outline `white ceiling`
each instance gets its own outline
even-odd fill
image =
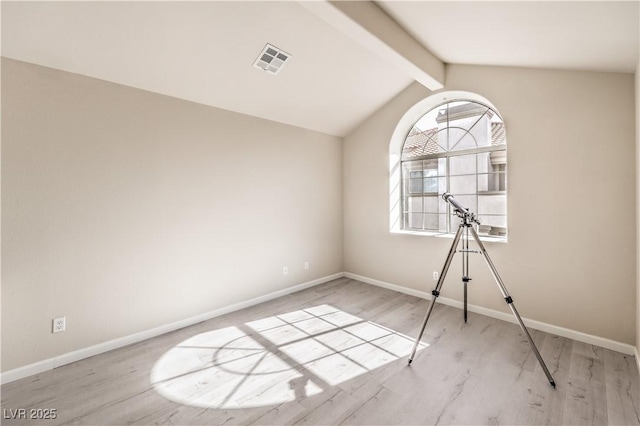
[[[474,1],[469,2],[449,1],[381,1],[377,3],[426,48],[446,63],[509,66],[618,72],[633,73],[637,65],[640,47],[639,38],[640,2],[636,1],[501,1],[494,2]]]
[[[2,2],[2,56],[114,82],[334,135],[344,135],[413,81],[410,77],[389,65],[320,19],[296,2]],[[277,76],[252,66],[267,42],[293,55]]]
[[[343,136],[411,83],[412,77],[386,60],[384,55],[364,47],[295,1],[273,2],[151,2],[10,2],[2,1],[2,56],[97,78],[330,134]],[[582,2],[481,2],[379,1],[379,5],[419,42],[444,62],[626,72],[634,72],[638,59],[639,2]],[[293,55],[277,76],[256,69],[251,65],[267,42]]]

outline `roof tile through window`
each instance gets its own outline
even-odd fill
[[[421,131],[413,126],[406,139],[403,150],[402,159],[409,159],[421,156],[434,154],[444,151],[438,144],[438,129],[434,128]],[[491,128],[492,144],[493,146],[506,144],[505,129],[504,123],[500,122],[491,122]]]

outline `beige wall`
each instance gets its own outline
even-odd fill
[[[637,223],[636,221],[637,230],[636,241],[637,255],[640,254],[640,58],[636,69],[635,78],[636,134],[636,205]],[[640,352],[640,261],[637,261],[636,288],[636,352],[637,350],[636,357]],[[640,362],[636,360],[639,366],[640,366]]]
[[[486,243],[487,249],[523,317],[630,344],[635,342],[636,235],[635,230],[634,80],[631,74],[596,73],[467,66],[448,66],[446,90],[465,90],[484,96],[498,108],[507,126],[509,168],[508,215],[509,243]],[[451,243],[449,239],[389,233],[389,141],[399,120],[410,107],[431,94],[415,83],[371,117],[344,140],[344,237],[345,271],[418,290],[429,291],[433,288],[432,271],[440,270]],[[470,304],[507,312],[506,305],[479,256],[471,256]],[[455,259],[444,287],[443,296],[461,300],[460,259]]]
[[[342,271],[342,140],[334,137],[55,70],[2,59],[2,367],[3,371],[179,320]],[[51,320],[57,316],[67,316],[67,332],[51,334]],[[281,266],[288,265],[290,274],[284,278]],[[305,260],[312,262],[309,271],[302,268]]]

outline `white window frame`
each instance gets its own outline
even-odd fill
[[[454,101],[470,101],[482,104],[490,108],[503,119],[497,108],[487,99],[475,93],[460,91],[449,91],[436,94],[424,99],[413,106],[403,115],[395,129],[389,144],[389,226],[390,232],[395,233],[444,237],[453,237],[451,232],[444,233],[440,231],[408,230],[402,229],[403,222],[402,199],[402,179],[401,160],[403,146],[407,136],[415,123],[427,113],[440,105]],[[507,237],[481,236],[482,240],[507,242]]]

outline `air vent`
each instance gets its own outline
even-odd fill
[[[272,45],[266,43],[266,45],[254,63],[254,67],[261,69],[272,74],[277,74],[282,68],[291,55]]]

